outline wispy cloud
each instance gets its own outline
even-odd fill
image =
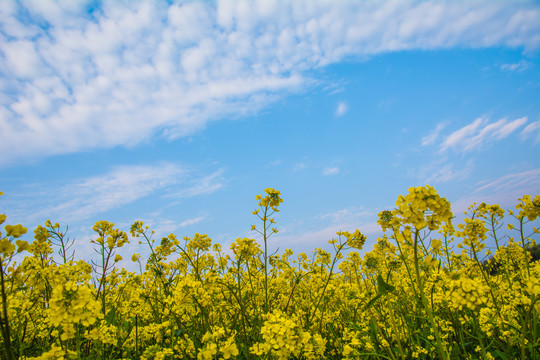
[[[292,224],[283,228],[275,239],[276,243],[281,249],[288,248],[304,248],[307,243],[310,249],[318,247],[326,247],[330,239],[337,238],[336,232],[341,231],[353,231],[358,228],[363,234],[368,235],[368,242],[374,242],[377,236],[383,232],[377,222],[379,210],[360,207],[350,207],[328,213],[322,214],[309,219],[306,223],[298,224]]]
[[[0,135],[0,163],[6,165],[22,158],[77,152],[88,149],[135,145],[156,135],[170,139],[191,134],[205,128],[209,121],[254,113],[285,94],[311,86],[311,70],[339,61],[348,56],[366,56],[385,52],[415,49],[504,46],[537,49],[540,45],[540,8],[531,2],[373,2],[331,1],[301,2],[291,0],[282,2],[221,1],[176,3],[135,1],[125,2],[98,2],[97,9],[95,2],[79,1],[39,2],[0,1]]]
[[[521,72],[529,68],[531,64],[531,63],[525,60],[522,60],[517,63],[508,64],[504,64],[500,66],[500,69],[504,71],[515,72]]]
[[[431,185],[444,183],[449,181],[464,180],[470,176],[475,168],[474,160],[469,159],[465,165],[452,162],[445,158],[442,159],[439,159],[430,164],[417,169],[413,172],[415,176],[423,182]]]
[[[335,116],[342,116],[348,111],[348,107],[346,103],[342,101],[338,103],[335,113]]]
[[[218,190],[224,186],[224,182],[223,175],[224,170],[220,169],[209,175],[201,177],[197,177],[187,180],[182,188],[178,190],[173,190],[169,192],[165,196],[169,198],[183,198],[194,197],[194,196],[210,194]]]
[[[494,180],[488,180],[484,182],[478,183],[476,188],[468,195],[453,202],[452,208],[455,213],[461,213],[474,202],[485,202],[489,204],[498,204],[504,208],[513,208],[517,203],[517,199],[526,194],[532,195],[536,195],[540,186],[540,169],[534,169],[523,171],[501,177]]]
[[[540,121],[536,121],[526,126],[521,132],[522,139],[524,140],[530,137],[536,138],[533,140],[535,144],[540,142]],[[535,132],[536,133],[536,137],[535,136]]]
[[[293,168],[293,171],[299,171],[304,169],[307,168],[307,164],[304,162],[299,162],[295,164]]]
[[[269,163],[270,166],[277,166],[282,164],[282,160],[281,160],[277,159],[279,160],[274,160]]]
[[[437,140],[440,133],[448,124],[448,122],[442,122],[437,125],[435,129],[430,132],[429,134],[422,138],[421,142],[423,146],[434,144],[436,140]]]
[[[517,189],[534,185],[540,185],[540,169],[534,169],[518,173],[507,175],[496,180],[483,185],[477,188],[474,192],[481,192],[489,189],[491,191],[499,191],[511,188],[513,189]],[[540,187],[536,187],[535,191],[540,188]]]
[[[162,163],[157,165],[145,165],[117,166],[107,173],[71,181],[64,185],[52,184],[43,184],[30,186],[28,191],[23,195],[24,199],[15,203],[7,204],[11,208],[9,212],[25,223],[41,221],[45,218],[57,219],[65,224],[87,219],[105,212],[123,207],[145,197],[152,195],[179,197],[191,197],[212,192],[220,188],[221,171],[202,177],[193,176],[188,169],[176,164]]]
[[[490,123],[488,119],[484,118],[477,118],[471,123],[461,128],[446,136],[440,147],[441,153],[450,148],[457,152],[467,152],[479,148],[487,143],[506,138],[509,135],[527,122],[527,117],[523,117],[509,122],[507,119],[502,119],[494,123]]]
[[[189,218],[184,220],[180,222],[174,220],[161,218],[154,219],[150,219],[144,222],[146,224],[155,232],[156,236],[166,236],[171,233],[173,233],[179,229],[200,223],[206,219],[206,216],[196,216],[198,217]]]
[[[50,216],[67,217],[66,221],[85,219],[97,214],[121,207],[147,196],[159,189],[177,183],[185,172],[181,167],[167,163],[156,166],[123,166],[117,167],[108,173],[77,181],[60,187],[58,194],[59,204],[45,212]]]
[[[323,169],[322,174],[325,176],[336,174],[338,174],[340,172],[340,168],[338,167],[327,167]]]
[[[184,227],[196,224],[204,220],[206,218],[203,216],[199,216],[199,217],[188,219],[181,222],[178,226],[179,228]]]

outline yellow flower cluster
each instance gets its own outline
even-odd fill
[[[453,216],[450,203],[445,198],[441,197],[433,187],[427,185],[424,187],[411,187],[408,194],[404,196],[400,195],[396,203],[396,209],[392,210],[385,210],[379,213],[379,218],[377,222],[381,227],[383,231],[390,229],[396,231],[403,225],[408,232],[411,226],[417,230],[421,230],[427,227],[430,230],[438,230],[442,225],[453,229],[451,221]]]
[[[258,205],[263,208],[268,206],[272,208],[272,210],[276,211],[276,212],[280,211],[276,208],[280,205],[279,204],[283,202],[283,199],[279,196],[281,195],[280,191],[276,190],[273,188],[267,188],[264,190],[267,195],[263,197],[262,195],[257,195],[255,199],[259,201]]]
[[[232,243],[230,247],[233,252],[235,256],[236,260],[243,258],[246,259],[253,258],[259,255],[261,252],[259,244],[257,243],[255,239],[247,238],[239,238],[234,242]]]
[[[228,337],[227,336],[224,329],[220,327],[215,327],[212,332],[206,332],[202,339],[203,345],[197,356],[198,360],[214,360],[219,353],[221,358],[226,360],[237,356],[239,352],[234,339],[234,334]]]
[[[174,355],[174,351],[168,348],[162,348],[158,345],[154,345],[152,346],[151,346],[146,349],[141,357],[141,360],[164,360]]]
[[[479,219],[475,219],[465,218],[465,224],[458,224],[459,231],[454,234],[463,238],[462,246],[465,246],[472,249],[477,252],[483,250],[485,246],[484,240],[488,239],[487,238],[487,234],[488,230],[485,225],[485,221]]]
[[[361,233],[357,228],[352,234],[347,231],[341,232],[337,232],[338,237],[339,236],[344,236],[347,240],[347,245],[355,249],[360,250],[361,250],[367,239],[367,237]]]
[[[93,230],[99,234],[99,237],[95,240],[91,241],[103,245],[105,240],[107,247],[111,250],[116,247],[120,248],[125,244],[129,242],[127,234],[124,232],[114,228],[114,224],[103,220],[98,222],[93,226]]]
[[[427,185],[424,187],[409,188],[409,192],[406,196],[400,195],[396,203],[397,209],[392,212],[393,217],[402,224],[410,224],[414,227],[419,230],[423,229],[427,227],[431,230],[438,230],[442,222],[449,223],[453,216],[450,203],[445,198],[441,197],[433,187]]]
[[[533,199],[530,195],[524,195],[520,200],[519,198],[520,203],[516,207],[519,211],[518,216],[522,218],[526,217],[529,221],[533,221],[537,219],[540,215],[540,195],[536,195]]]
[[[37,357],[23,357],[23,360],[68,360],[77,359],[77,352],[70,350],[65,350],[60,346],[53,344],[50,350]]]
[[[485,203],[481,203],[476,209],[478,218],[479,217],[486,218],[496,217],[497,218],[502,218],[504,215],[504,210],[498,205],[489,205]],[[473,207],[477,204],[473,204],[472,207]],[[498,223],[497,221],[496,224]]]
[[[99,342],[102,344],[118,345],[118,339],[117,335],[118,331],[117,327],[113,325],[102,324],[98,327],[95,327],[90,330],[86,330],[85,337],[92,340],[92,341]]]
[[[369,336],[363,335],[358,331],[354,331],[346,330],[343,335],[343,339],[346,343],[343,348],[343,353],[344,359],[349,360],[355,359],[359,358],[364,351],[371,352],[375,349],[373,345]]]
[[[266,315],[266,319],[261,329],[261,334],[264,341],[261,343],[255,343],[250,349],[251,353],[260,356],[271,356],[280,360],[285,360],[293,357],[297,358],[301,356],[306,359],[317,359],[322,358],[324,354],[326,341],[318,334],[312,335],[308,332],[302,331],[298,324],[279,310],[275,310],[274,312]]]
[[[17,238],[23,235],[27,232],[27,228],[23,227],[23,226],[19,224],[17,225],[7,225],[5,226],[6,236],[11,237]]]
[[[482,306],[487,306],[491,304],[489,296],[489,288],[486,284],[482,283],[480,279],[473,279],[463,276],[456,280],[451,280],[447,286],[450,290],[446,298],[448,301],[450,306],[456,309],[462,310],[463,308],[476,309]]]
[[[62,340],[66,340],[75,336],[74,324],[80,324],[87,327],[95,323],[102,315],[99,310],[99,303],[95,300],[95,296],[92,290],[87,285],[79,285],[71,280],[67,282],[59,284],[53,289],[49,304],[50,306],[50,322],[53,327],[62,326],[63,330],[61,337]]]
[[[130,240],[127,234],[105,220],[94,225],[97,236],[92,242],[99,257],[90,261],[71,261],[63,250],[65,231],[60,231],[60,225],[49,221],[35,229],[33,241],[23,241],[24,227],[17,225],[5,227],[7,236],[0,236],[0,359],[101,359],[188,360],[251,359],[281,360],[385,358],[389,359],[534,358],[540,345],[537,326],[540,322],[540,269],[537,222],[538,197],[524,196],[517,207],[517,216],[497,205],[474,204],[454,230],[449,203],[430,186],[410,188],[407,195],[399,197],[395,209],[381,211],[378,224],[390,234],[370,240],[358,230],[337,232],[338,237],[307,253],[294,254],[289,248],[272,254],[268,237],[277,233],[274,215],[282,201],[280,192],[270,188],[256,198],[260,208],[253,212],[261,222],[253,238],[239,237],[225,251],[206,234],[178,237],[174,233],[154,241],[154,232],[140,220],[134,223],[129,233],[145,245],[127,257],[136,262],[137,273],[119,267],[126,252],[115,253]],[[510,214],[512,229],[509,233],[503,224],[505,214]],[[372,250],[360,251],[367,245],[373,245]]]

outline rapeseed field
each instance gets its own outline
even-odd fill
[[[470,205],[463,223],[454,224],[451,204],[431,186],[409,188],[408,194],[398,197],[395,208],[380,212],[378,222],[384,231],[370,252],[359,255],[367,239],[359,229],[339,232],[330,241],[333,253],[319,248],[309,253],[269,253],[267,245],[277,231],[276,216],[283,201],[280,191],[269,188],[256,197],[255,224],[251,228],[260,243],[252,238],[238,238],[226,252],[203,233],[179,239],[174,234],[154,240],[152,229],[138,220],[125,232],[106,220],[94,224],[95,238],[92,242],[97,254],[92,262],[73,261],[72,243],[58,224],[48,221],[34,230],[34,239],[30,243],[20,239],[28,230],[21,225],[5,225],[0,235],[1,328],[0,343],[2,359],[199,359],[540,359],[540,264],[536,242],[539,232],[540,196],[522,196],[514,210],[503,210],[500,206],[482,203]],[[122,259],[116,251],[130,241],[138,241],[150,249],[148,259],[134,253],[130,260],[138,264],[140,271],[131,272],[114,265]],[[6,215],[0,215],[0,223],[6,222]]]

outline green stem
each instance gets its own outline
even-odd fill
[[[330,270],[330,272],[324,286],[321,294],[319,297],[312,315],[311,315],[310,319],[308,323],[308,326],[310,326],[315,315],[319,308],[320,304],[321,301],[325,293],[327,287],[333,274],[333,269],[337,261],[338,255],[345,246],[347,243],[346,241],[344,244],[339,247],[332,263]],[[321,323],[322,321],[322,316],[324,313],[321,316]]]
[[[404,264],[411,282],[412,288],[415,295],[418,295],[414,280],[410,270],[408,262],[401,248],[400,241],[399,243],[398,238],[396,234],[396,230],[394,228],[394,234],[396,242],[398,246],[398,250],[400,255],[400,257]]]
[[[265,280],[264,284],[265,290],[265,313],[267,313],[269,309],[268,298],[268,265],[267,244],[267,225],[266,227],[267,218],[268,206],[266,206],[264,210],[263,223],[263,232],[264,246],[265,274]]]
[[[415,229],[414,248],[414,261],[418,284],[421,300],[430,320],[432,328],[435,334],[440,359],[443,360],[449,359],[445,349],[444,348],[441,341],[438,326],[434,318],[430,307],[425,296],[424,292],[423,281],[421,276],[419,267],[418,248],[418,241],[419,233],[418,229]]]
[[[3,311],[3,315],[1,319],[2,323],[2,333],[4,340],[5,355],[7,360],[13,360],[14,358],[12,351],[10,329],[7,308],[7,295],[6,297],[4,274],[2,263],[2,259],[0,257],[0,276],[2,303]]]
[[[528,277],[530,278],[530,268],[528,259],[528,255],[526,246],[525,242],[525,238],[523,234],[523,222],[524,218],[522,217],[519,219],[520,223],[520,236],[522,244],[523,252],[524,252],[526,268]]]
[[[472,250],[475,261],[477,263],[483,278],[487,285],[488,285],[490,294],[493,300],[497,313],[501,319],[502,320],[498,301],[493,292],[493,289],[488,277],[487,276],[484,269],[477,256],[477,253],[473,242],[471,245],[471,250]]]

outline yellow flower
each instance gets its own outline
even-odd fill
[[[19,253],[23,251],[26,251],[30,249],[30,246],[28,242],[23,240],[16,240],[15,242],[17,246],[17,252]]]
[[[5,226],[6,234],[7,236],[11,236],[15,238],[19,237],[27,232],[27,228],[23,227],[23,226],[19,224],[17,225],[7,225]]]
[[[349,345],[345,345],[343,350],[343,354],[345,357],[349,356],[350,353],[354,351],[352,347]]]
[[[229,344],[229,345],[222,347],[221,351],[224,359],[228,359],[232,356],[237,356],[239,353],[237,346],[233,343]]]
[[[111,249],[114,247],[115,243],[114,239],[112,238],[114,237],[108,237],[107,240],[107,244],[110,250]]]
[[[9,254],[14,252],[15,250],[15,245],[10,242],[8,238],[5,238],[0,240],[0,253]]]
[[[123,259],[122,256],[121,256],[118,254],[116,254],[114,260],[116,262],[118,262],[122,260]]]

